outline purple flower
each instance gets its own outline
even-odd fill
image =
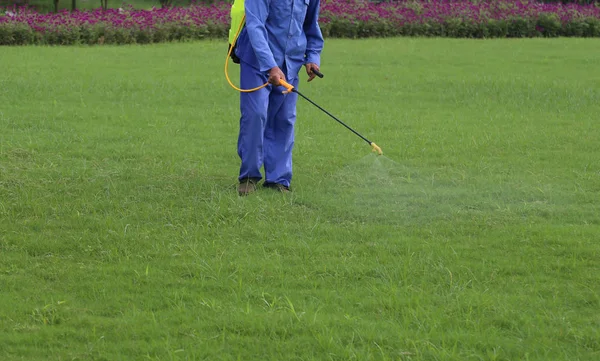
[[[449,21],[454,22],[476,24],[484,24],[494,20],[524,19],[535,23],[539,32],[548,30],[536,23],[537,19],[544,17],[554,17],[559,24],[564,25],[585,18],[600,19],[600,8],[592,4],[588,5],[554,3],[548,4],[530,0],[493,0],[474,3],[468,0],[396,0],[378,3],[367,0],[322,0],[320,12],[320,23],[325,26],[333,22],[342,20],[352,25],[369,24],[387,24],[395,28],[423,24],[445,26]],[[168,25],[188,32],[211,24],[220,28],[224,37],[229,26],[231,4],[227,2],[213,4],[193,3],[190,7],[142,10],[134,9],[131,5],[118,9],[109,9],[105,11],[101,9],[68,11],[63,9],[57,13],[40,14],[26,7],[15,7],[0,13],[0,24],[21,24],[28,27],[35,32],[44,33],[50,30],[75,28],[80,29],[90,29],[95,26],[101,26],[106,29],[119,30],[143,30],[151,32]]]

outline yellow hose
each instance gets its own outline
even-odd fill
[[[231,53],[234,47],[240,32],[244,24],[245,16],[246,15],[244,15],[241,22],[239,27],[235,35],[235,37],[228,52],[225,63],[225,67],[224,70],[226,78],[230,86],[236,90],[240,92],[253,92],[265,87],[269,84],[268,82],[258,87],[250,89],[241,89],[235,86],[231,81],[228,74],[228,66]]]

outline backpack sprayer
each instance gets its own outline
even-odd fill
[[[229,46],[224,69],[226,78],[230,86],[234,89],[240,92],[253,92],[265,87],[270,83],[267,82],[260,86],[249,89],[241,89],[233,84],[229,77],[228,70],[229,58],[231,58],[234,63],[239,64],[240,60],[235,54],[235,48],[237,39],[245,24],[245,17],[244,0],[234,0],[231,10],[230,16],[231,18],[231,24],[229,32]],[[373,151],[381,155],[383,154],[381,148],[357,132],[308,98],[301,93],[290,84],[280,78],[279,84],[285,88],[284,94],[294,92],[301,96],[322,111],[344,126],[365,141],[371,146]],[[323,79],[323,74],[313,69],[313,73]]]

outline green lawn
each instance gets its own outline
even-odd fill
[[[328,40],[322,60],[323,79],[301,84],[300,91],[383,148],[384,156],[373,155],[367,144],[306,101],[299,99],[292,195],[263,190],[247,198],[238,197],[235,188],[239,164],[237,156],[238,94],[228,86],[223,74],[226,42],[210,42],[123,47],[19,47],[0,50],[0,360],[600,360],[600,91],[600,40],[557,39],[503,40],[389,39],[385,40]],[[236,85],[238,66],[231,63],[231,72]]]

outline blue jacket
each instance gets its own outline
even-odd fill
[[[320,57],[324,41],[318,22],[320,0],[245,0],[245,6],[246,23],[236,42],[236,54],[241,60],[258,68],[263,73],[276,66],[287,72],[289,78],[295,77],[303,64],[314,63],[320,66]],[[284,61],[288,69],[283,69]]]

